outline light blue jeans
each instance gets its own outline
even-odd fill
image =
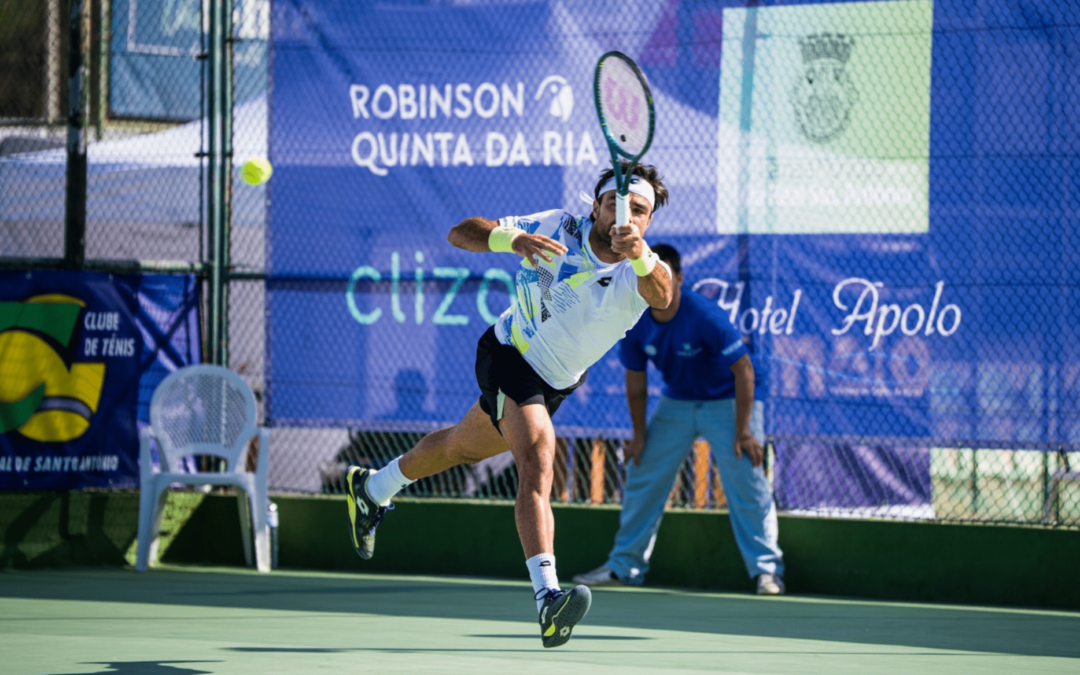
[[[776,511],[770,486],[761,467],[754,468],[746,455],[740,460],[734,455],[735,403],[733,399],[713,401],[681,401],[662,397],[648,424],[645,449],[638,467],[629,462],[618,531],[607,565],[624,583],[640,586],[644,581],[666,503],[677,474],[695,438],[702,436],[707,440],[718,469],[727,500],[733,532],[750,578],[764,573],[784,574],[782,553],[777,544],[778,530]],[[752,409],[750,427],[755,437],[764,445],[763,403],[757,400]]]

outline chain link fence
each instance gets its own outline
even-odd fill
[[[206,313],[198,304],[207,251],[205,41],[199,2],[169,3],[116,0],[13,0],[0,6],[0,232],[0,270],[22,270],[58,295],[43,302],[112,303],[129,291],[138,301],[127,308],[132,325],[106,322],[99,333],[89,329],[90,314],[82,311],[70,344],[51,343],[39,333],[30,338],[44,348],[23,356],[6,341],[2,356],[6,376],[0,401],[9,405],[24,394],[19,376],[44,377],[46,390],[65,385],[42,366],[58,353],[74,375],[76,368],[110,374],[96,389],[67,389],[70,405],[85,405],[84,416],[108,427],[116,402],[110,382],[135,374],[128,386],[138,391],[120,400],[135,406],[137,424],[147,425],[149,405],[156,384],[172,370],[201,359],[203,341],[196,316]],[[46,444],[34,450],[39,463],[66,453],[111,457],[116,447],[91,447],[77,434],[69,446]],[[105,472],[109,479],[90,480],[89,485],[138,485],[138,477],[129,470],[138,448],[121,458],[122,471]],[[115,351],[90,352],[89,343],[111,346],[110,336],[130,343],[133,367]],[[90,287],[116,277],[118,286],[101,302]],[[88,271],[83,277],[50,275],[51,270]],[[21,482],[32,487],[44,474],[26,475]],[[4,301],[27,301],[9,288]],[[116,438],[138,439],[125,426]],[[27,449],[16,439],[10,447]]]
[[[688,282],[728,311],[768,371],[767,468],[781,513],[1080,527],[1080,421],[1076,295],[1078,121],[1080,13],[1068,3],[881,2],[788,6],[734,2],[588,2],[378,4],[235,0],[231,29],[233,164],[229,197],[228,365],[251,383],[271,432],[270,484],[275,491],[340,493],[346,465],[384,466],[429,431],[454,422],[477,396],[471,362],[479,335],[512,300],[512,261],[463,258],[444,244],[447,227],[471,214],[496,218],[556,207],[584,215],[578,192],[589,192],[606,161],[587,87],[598,54],[616,48],[636,58],[651,81],[658,108],[657,137],[645,160],[660,167],[673,195],[648,238],[680,248]],[[201,270],[208,257],[205,1],[95,0],[85,2],[88,161],[86,255],[87,261],[171,260]],[[11,0],[0,15],[0,255],[6,264],[65,255],[67,0]],[[628,435],[621,365],[609,355],[592,369],[588,385],[555,419],[559,436],[553,500],[581,504],[619,503],[625,470],[620,446]],[[509,454],[416,482],[404,495],[513,500],[517,476]],[[688,452],[668,502],[673,507],[722,510],[727,504],[708,446],[699,439]],[[238,179],[244,160],[269,156],[276,166],[272,181],[254,187]]]
[[[14,163],[19,155],[30,154],[38,155],[65,147],[66,127],[66,89],[62,83],[64,58],[68,52],[67,35],[61,28],[62,6],[58,3],[23,1],[6,3],[0,11],[0,52],[3,66],[0,70],[0,86],[5,95],[0,100],[0,113],[3,119],[0,135],[0,214],[4,221],[0,248],[5,255],[20,256],[37,255],[59,257],[63,255],[63,219],[54,217],[30,205],[22,206],[19,196],[25,193],[42,193],[63,196],[65,176],[62,172],[49,172],[42,167],[26,166],[17,174]]]
[[[181,57],[161,57],[142,44],[147,26],[156,27],[137,11],[128,11],[126,0],[86,0],[76,4],[76,19],[82,23],[83,100],[80,105],[87,157],[85,258],[95,260],[159,260],[201,262],[205,248],[205,222],[203,160],[205,130],[201,113],[205,99],[200,77],[201,27],[197,20],[194,31],[179,32]],[[0,254],[5,258],[63,258],[67,174],[68,96],[72,2],[68,0],[14,0],[3,7],[4,96],[0,118]],[[153,69],[154,77],[138,79],[130,62],[133,54],[148,60],[136,66]]]

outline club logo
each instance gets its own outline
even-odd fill
[[[574,106],[574,95],[566,79],[560,76],[553,75],[545,78],[537,89],[534,100],[538,101],[546,95],[551,97],[549,112],[552,116],[559,118],[564,122],[568,121]]]
[[[105,376],[105,363],[76,362],[78,341],[73,338],[85,305],[81,300],[65,295],[43,295],[21,302],[0,302],[0,434],[16,431],[30,439],[43,442],[66,442],[80,437],[87,431],[99,405]]]
[[[657,354],[657,350],[655,346],[651,345],[646,345],[644,348],[645,353],[650,356],[654,356]]]
[[[699,347],[696,348],[692,347],[691,343],[683,343],[681,351],[676,352],[678,356],[683,357],[689,358],[695,356],[703,350],[703,348]]]
[[[849,127],[851,109],[858,103],[859,94],[845,69],[856,43],[853,37],[840,34],[822,33],[808,36],[798,40],[803,62],[803,69],[790,94],[797,124],[802,134],[808,139],[817,143],[825,143],[841,135]]]

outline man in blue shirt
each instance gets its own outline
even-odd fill
[[[710,444],[726,495],[734,535],[750,577],[756,579],[758,595],[784,594],[782,553],[777,544],[778,526],[772,492],[762,467],[764,454],[763,405],[765,379],[761,369],[755,370],[750,353],[726,313],[713,302],[683,286],[680,256],[672,246],[660,245],[652,249],[673,271],[674,299],[666,309],[650,309],[619,344],[619,357],[626,369],[627,399],[633,424],[633,439],[623,447],[628,467],[619,528],[607,562],[594,571],[574,577],[573,582],[593,586],[643,584],[665,505],[678,471],[696,437],[703,436]],[[661,398],[646,428],[647,364],[650,360],[662,373],[664,384]]]

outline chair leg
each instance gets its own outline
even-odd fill
[[[157,494],[155,499],[153,515],[151,537],[149,541],[148,564],[151,567],[156,566],[159,560],[159,552],[161,525],[164,513],[164,508],[168,499],[168,491],[167,487],[163,487]]]
[[[255,530],[254,535],[256,551],[256,560],[258,572],[266,573],[271,571],[271,564],[270,535],[268,517],[268,502],[264,495],[253,492],[251,496],[251,505]]]
[[[252,515],[251,510],[249,510],[249,496],[246,491],[238,487],[237,490],[237,499],[240,521],[241,534],[245,558],[245,564],[249,567],[253,567],[252,542],[252,529],[251,525]]]
[[[152,542],[156,544],[157,534],[153,525],[156,518],[155,509],[157,501],[153,481],[143,483],[140,493],[140,503],[137,542],[136,570],[144,573],[148,569]]]

